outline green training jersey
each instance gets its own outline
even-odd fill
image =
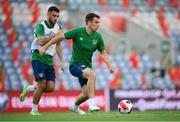
[[[47,50],[45,53],[45,55],[40,55],[38,52],[38,50],[41,46],[40,47],[38,40],[36,39],[40,36],[43,36],[49,38],[50,38],[56,34],[58,30],[60,30],[61,29],[59,25],[56,23],[55,25],[51,25],[46,21],[42,21],[42,22],[36,25],[34,29],[34,40],[31,45],[31,49],[33,53],[32,54],[32,60],[38,60],[44,63],[49,65],[53,65],[53,60],[52,56],[53,57],[55,53],[55,50],[56,44],[51,45]],[[33,51],[36,50],[37,50],[37,51]]]
[[[73,29],[69,31],[64,33],[66,39],[72,39],[73,41],[73,49],[72,56],[70,62],[70,64],[77,63],[83,64],[90,68],[92,68],[92,58],[93,54],[97,49],[100,53],[101,52],[104,50],[105,46],[104,47],[104,42],[100,33],[96,32],[94,32],[90,35],[86,32],[86,28],[84,27],[79,28]]]

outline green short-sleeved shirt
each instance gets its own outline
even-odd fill
[[[49,54],[41,55],[37,52],[39,51],[36,51],[32,53],[32,60],[38,60],[44,63],[49,65],[53,65],[53,60],[52,56],[48,55]],[[45,31],[43,25],[40,23],[39,23],[35,26],[34,31],[34,33],[36,37],[45,36],[45,32],[43,31]],[[53,26],[55,25],[49,25],[47,21],[44,21],[46,26],[50,29],[55,27]],[[61,28],[59,25],[60,29],[61,29]]]
[[[93,54],[97,49],[100,53],[101,52],[104,50],[105,46],[104,47],[104,42],[100,33],[96,32],[95,32],[90,35],[86,32],[86,28],[84,27],[80,27],[82,28],[77,28],[69,31],[65,33],[64,34],[66,39],[72,39],[73,41],[73,50],[71,60],[70,59],[70,64],[77,63],[83,64],[90,68],[92,68],[92,58]]]

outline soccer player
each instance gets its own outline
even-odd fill
[[[97,49],[100,53],[104,62],[106,63],[108,68],[111,73],[115,72],[116,70],[112,65],[110,60],[105,50],[104,42],[100,33],[97,32],[98,27],[99,29],[100,23],[100,16],[94,13],[88,13],[85,18],[86,26],[70,30],[70,31],[60,34],[56,36],[51,40],[39,49],[40,53],[44,54],[48,47],[62,39],[72,39],[73,41],[73,50],[69,69],[71,74],[79,79],[79,82],[81,86],[81,92],[77,97],[75,102],[74,105],[70,106],[70,110],[71,110],[79,114],[84,114],[86,113],[77,107],[82,103],[89,99],[89,109],[87,109],[91,112],[95,111],[99,111],[101,109],[96,105],[95,96],[95,95],[96,74],[92,69],[92,64],[91,62],[93,54]]]
[[[47,20],[45,20],[35,26],[34,33],[34,39],[31,46],[32,56],[32,60],[31,62],[35,78],[37,84],[36,85],[29,85],[25,84],[23,87],[23,91],[20,96],[20,101],[24,101],[26,96],[27,96],[28,92],[36,90],[35,91],[33,97],[33,102],[32,109],[30,113],[32,115],[40,115],[40,113],[38,111],[38,104],[40,100],[41,96],[43,92],[51,92],[54,90],[55,86],[55,72],[53,66],[53,57],[57,51],[57,53],[61,63],[60,64],[62,70],[64,70],[64,63],[62,55],[62,49],[59,41],[52,45],[46,50],[44,55],[41,55],[39,52],[39,48],[45,44],[50,40],[57,34],[59,34],[61,33],[61,29],[59,25],[57,24],[57,20],[59,16],[59,10],[57,7],[53,6],[50,6],[47,13]]]

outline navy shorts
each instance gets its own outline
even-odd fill
[[[78,77],[80,85],[81,85],[81,87],[87,84],[87,79],[83,77],[83,72],[81,71],[88,67],[84,66],[86,65],[78,64],[71,64],[69,68],[70,72],[73,76]]]
[[[47,81],[55,81],[55,72],[53,66],[54,65],[49,65],[45,64],[40,61],[36,60],[32,60],[31,62],[35,78],[36,81],[46,80]]]

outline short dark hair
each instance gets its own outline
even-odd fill
[[[87,21],[91,21],[92,22],[94,17],[100,18],[100,16],[94,13],[90,13],[86,15],[85,20],[86,24],[89,22]]]
[[[60,10],[58,10],[60,9],[55,6],[52,6],[48,8],[48,12],[50,12],[54,11],[58,13],[59,13]]]

